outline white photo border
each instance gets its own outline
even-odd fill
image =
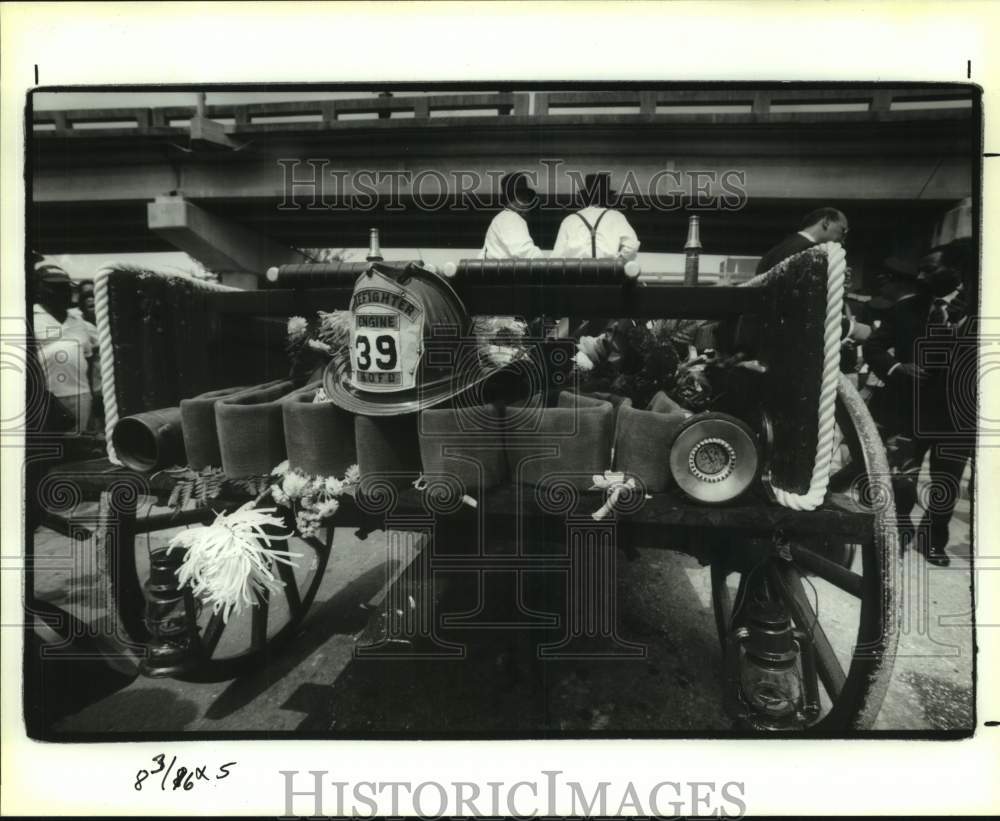
[[[2,106],[0,189],[2,317],[22,315],[24,108],[26,91],[40,85],[170,83],[502,80],[514,81],[907,81],[976,82],[984,88],[985,152],[1000,152],[1000,55],[988,47],[1000,41],[1000,15],[988,2],[914,3],[724,2],[699,3],[409,4],[314,3],[75,4],[13,3],[0,6]],[[22,715],[20,630],[2,629],[2,730],[3,812],[7,814],[283,814],[283,770],[327,770],[335,780],[519,781],[555,768],[580,781],[628,780],[649,786],[659,781],[741,781],[749,814],[981,814],[1000,807],[1000,782],[996,778],[1000,730],[982,723],[1000,719],[1000,700],[997,628],[979,628],[977,733],[962,742],[875,740],[829,741],[743,741],[737,740],[446,742],[310,741],[48,744],[25,739]],[[199,760],[210,745],[212,762],[239,761],[233,779],[193,792],[134,791],[134,771],[158,751]],[[15,449],[3,447],[0,498],[4,499],[2,624],[19,623],[22,577],[14,566],[23,544],[19,518],[6,501],[20,497],[20,458]],[[983,571],[977,579],[978,622],[998,625],[1000,574]],[[983,226],[1000,224],[1000,159],[985,160]],[[990,500],[1000,465],[995,448],[980,451],[978,498]],[[997,506],[986,503],[977,508],[977,532],[984,541],[1000,529]],[[1000,271],[1000,235],[983,232],[983,272]],[[1000,287],[987,274],[982,285],[983,317],[1000,317]],[[23,403],[23,384],[3,375],[3,419]],[[983,384],[983,407],[997,407],[997,387],[988,380]]]

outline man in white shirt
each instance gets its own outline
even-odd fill
[[[487,231],[483,249],[479,253],[479,259],[532,259],[544,257],[543,251],[535,245],[523,214],[531,210],[537,199],[537,194],[530,186],[523,171],[506,175],[501,181],[501,199],[504,209],[494,217]]]
[[[34,268],[34,291],[33,328],[39,357],[45,372],[48,390],[76,420],[78,431],[85,431],[89,425],[92,406],[91,386],[88,377],[88,361],[96,350],[96,328],[84,319],[78,309],[71,308],[71,290],[70,277],[61,267],[40,261]]]
[[[617,193],[611,189],[609,173],[586,174],[579,198],[582,208],[562,221],[551,256],[556,259],[620,259],[627,261],[637,258],[640,243],[635,232],[624,215],[610,206],[617,201]],[[558,332],[559,336],[584,334],[597,335],[603,331],[609,320],[603,317],[585,319],[573,317],[561,320]]]
[[[610,206],[617,200],[617,193],[611,190],[609,173],[588,174],[584,179],[584,186],[580,196],[582,208],[562,221],[551,256],[560,259],[572,258],[615,259],[632,260],[637,256],[640,244],[635,232],[624,215]]]

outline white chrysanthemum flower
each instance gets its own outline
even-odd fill
[[[289,460],[287,458],[272,469],[271,475],[284,477],[288,472],[290,468]]]
[[[323,485],[323,490],[328,494],[334,496],[340,496],[344,491],[344,482],[332,476],[325,479]]]
[[[582,351],[578,351],[574,357],[574,362],[577,368],[581,371],[587,372],[594,368],[594,364],[588,356]]]
[[[276,508],[253,509],[254,502],[248,502],[231,514],[219,513],[212,524],[183,530],[170,540],[168,552],[176,547],[184,547],[187,551],[177,573],[180,586],[190,585],[193,594],[216,612],[222,611],[224,622],[234,612],[239,613],[245,605],[255,605],[264,589],[280,590],[282,583],[274,576],[275,565],[279,562],[292,566],[301,554],[269,548],[272,541],[287,539],[287,535],[267,535],[264,530],[265,526],[282,527],[284,521],[272,515]]]
[[[330,499],[328,500],[316,503],[314,508],[316,513],[320,519],[325,519],[334,515],[339,508],[340,504],[338,500],[334,499]]]
[[[330,312],[317,311],[320,320],[321,330],[326,333],[339,334],[349,334],[352,320],[352,315],[349,310],[343,309]]]
[[[287,327],[288,336],[290,340],[295,341],[303,337],[308,332],[308,323],[306,319],[300,316],[293,316],[288,320]]]
[[[329,312],[317,311],[320,321],[320,325],[317,334],[318,339],[327,344],[331,352],[344,349],[350,344],[350,336],[352,328],[352,314],[348,309]]]
[[[578,350],[586,355],[592,364],[601,360],[601,341],[600,337],[588,336],[581,336],[578,345]]]
[[[345,483],[356,484],[360,481],[360,472],[358,464],[354,464],[347,468],[344,479]]]
[[[287,473],[283,479],[281,488],[290,499],[297,499],[305,492],[309,484],[309,478],[294,470]]]

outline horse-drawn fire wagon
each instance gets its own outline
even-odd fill
[[[99,522],[122,642],[142,651],[145,674],[207,679],[235,676],[262,664],[295,636],[335,555],[335,527],[385,532],[388,550],[414,549],[417,556],[391,587],[358,655],[396,653],[455,657],[454,635],[484,603],[456,614],[434,592],[440,578],[508,577],[520,613],[546,613],[546,600],[526,602],[527,580],[556,574],[562,603],[545,615],[558,636],[539,642],[540,656],[599,658],[642,655],[642,648],[617,633],[615,554],[641,547],[686,551],[710,568],[713,606],[725,673],[718,696],[740,729],[832,734],[872,727],[888,683],[897,636],[899,550],[885,453],[868,410],[839,365],[845,270],[843,248],[831,242],[803,252],[741,286],[660,285],[615,260],[462,260],[436,271],[416,261],[288,265],[272,270],[260,290],[242,291],[207,282],[112,266],[96,279],[110,460],[59,466],[43,477],[37,498],[52,500],[69,482],[101,498]],[[665,333],[663,319],[716,321],[718,349],[689,362],[677,344],[616,351],[614,338],[555,338],[543,318],[629,316],[625,337]],[[637,361],[618,365],[630,379],[596,383],[602,353],[587,355],[588,344]],[[147,555],[137,535],[182,525],[201,525],[181,532],[172,549]],[[823,595],[851,600],[857,623],[824,624]],[[173,505],[173,512],[137,518],[137,501],[145,496]],[[646,365],[666,351],[668,360],[655,374]]]

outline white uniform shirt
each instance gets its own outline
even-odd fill
[[[78,309],[70,309],[65,322],[60,323],[42,307],[36,304],[33,311],[34,332],[49,391],[56,397],[67,397],[90,393],[91,389],[88,380],[88,360],[96,347],[96,327],[83,319]]]
[[[543,251],[536,246],[530,234],[527,222],[520,214],[512,210],[507,209],[502,211],[494,217],[488,229],[483,249],[479,253],[479,259],[531,259],[544,257]]]
[[[619,211],[592,206],[588,206],[580,211],[566,217],[561,224],[551,256],[553,258],[614,258],[620,257],[626,261],[634,259],[637,255],[640,243],[635,232],[624,215]],[[583,216],[592,228],[600,220],[596,234],[596,257],[593,253],[591,231],[579,216]]]

